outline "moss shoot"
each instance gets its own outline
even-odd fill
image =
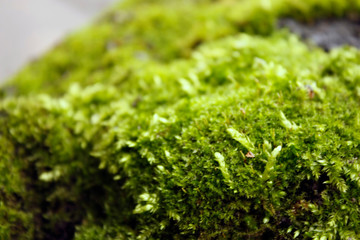
[[[80,240],[105,239],[330,239],[360,239],[360,50],[346,46],[326,52],[318,47],[305,44],[295,35],[275,27],[278,18],[289,17],[310,23],[322,18],[351,18],[360,14],[360,0],[335,0],[329,1],[307,0],[241,1],[225,0],[211,1],[127,0],[105,13],[92,25],[70,36],[46,55],[30,64],[0,89],[0,239],[76,239]]]

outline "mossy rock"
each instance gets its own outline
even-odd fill
[[[0,118],[0,239],[294,239],[360,239],[360,51],[346,46],[326,52],[318,47],[307,45],[286,30],[275,29],[277,18],[289,17],[308,22],[323,18],[346,18],[360,13],[360,2],[344,0],[322,1],[309,0],[239,1],[226,0],[210,1],[128,0],[109,11],[91,26],[69,37],[46,55],[30,64],[1,89]]]

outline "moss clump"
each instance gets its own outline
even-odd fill
[[[263,1],[183,1],[174,3],[170,1],[137,1],[127,2],[107,14],[93,26],[71,37],[40,60],[30,65],[3,89],[4,96],[0,102],[1,197],[0,202],[0,238],[69,239],[264,239],[356,239],[360,237],[360,176],[360,112],[360,51],[346,46],[327,53],[315,47],[310,49],[295,36],[261,23],[266,16],[274,20],[279,16],[302,14],[309,21],[318,17],[347,15],[359,8],[359,1],[337,1],[329,2],[280,0],[265,6]]]

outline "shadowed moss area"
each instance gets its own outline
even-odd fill
[[[287,31],[275,29],[274,24],[278,17],[290,16],[305,21],[328,17],[349,17],[359,13],[360,1],[158,1],[127,1],[105,14],[93,25],[71,36],[53,50],[27,67],[2,89],[0,107],[0,239],[294,239],[360,239],[360,110],[360,50],[346,46],[327,52],[315,47],[309,47]]]

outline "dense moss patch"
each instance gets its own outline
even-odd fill
[[[304,44],[295,36],[283,30],[275,30],[273,24],[278,17],[292,16],[307,21],[322,17],[346,16],[359,12],[359,1],[272,1],[270,5],[263,1],[133,1],[124,3],[105,15],[91,27],[73,35],[41,59],[31,64],[3,88],[3,96],[0,102],[0,184],[0,239],[294,239],[359,239],[360,163],[360,53],[356,48],[344,47],[327,52]]]

